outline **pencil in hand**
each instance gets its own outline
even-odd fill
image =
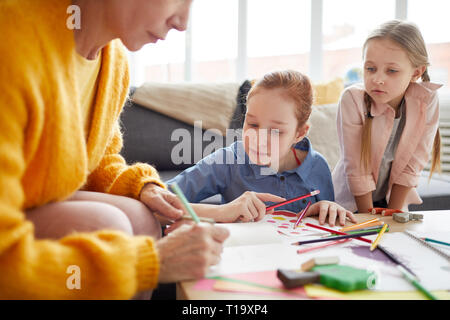
[[[279,203],[266,207],[266,211],[268,211],[275,208],[294,202],[310,197],[314,196],[320,193],[320,190],[315,190],[309,193],[295,198],[289,199],[285,201]]]
[[[199,219],[201,222],[205,222],[213,224],[215,224],[215,220],[213,218],[199,217]],[[187,215],[183,215],[182,218],[184,220],[195,220],[191,217],[193,216]]]
[[[190,215],[192,219],[196,224],[200,223],[200,219],[199,218],[191,206],[188,201],[179,187],[175,181],[174,183],[169,185],[169,186],[175,193],[178,196],[182,203],[185,208]]]

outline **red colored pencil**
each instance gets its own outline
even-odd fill
[[[302,219],[305,215],[311,204],[311,201],[309,201],[307,205],[302,211],[299,216],[299,217],[296,222],[294,226],[294,228],[296,228]]]
[[[308,223],[307,223],[304,225],[311,227],[322,230],[326,231],[340,235],[348,235],[347,233],[341,232],[336,230],[330,229],[320,226]],[[360,237],[355,238],[355,239],[369,243],[372,243],[372,241],[368,239],[361,237]]]
[[[320,193],[320,190],[316,190],[307,194],[294,198],[278,203],[270,206],[266,207],[266,211],[288,204],[297,201],[302,200],[302,199],[314,196]]]

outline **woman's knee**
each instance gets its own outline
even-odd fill
[[[152,237],[156,239],[160,239],[162,235],[161,226],[159,221],[151,210],[143,203],[139,201],[132,199],[128,199],[129,201],[127,208],[121,208],[128,217],[131,222],[133,229],[135,235],[147,235]]]
[[[137,200],[127,197],[102,193],[85,191],[78,191],[72,196],[71,200],[76,201],[93,201],[107,203],[120,209],[128,218],[131,223],[134,235],[147,235],[157,239],[161,238],[162,234],[161,229],[161,224],[152,211],[143,203]]]
[[[27,218],[33,222],[35,227],[35,236],[38,238],[60,238],[73,232],[92,232],[105,229],[121,231],[130,235],[134,234],[130,221],[126,215],[118,207],[104,203],[84,201],[77,201],[75,202],[64,202],[47,205],[42,207],[27,211]]]

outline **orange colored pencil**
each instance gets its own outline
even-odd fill
[[[341,232],[344,232],[357,229],[370,227],[371,226],[383,225],[385,223],[378,218],[374,218],[354,225],[340,229]]]

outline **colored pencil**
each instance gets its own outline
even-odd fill
[[[320,242],[337,240],[351,238],[356,238],[360,236],[365,236],[377,234],[377,232],[375,231],[370,231],[357,235],[341,235],[333,237],[327,238],[320,238],[311,240],[301,241],[293,243],[291,244],[294,245],[302,245],[312,243]]]
[[[346,227],[340,229],[341,232],[345,232],[348,231],[362,228],[376,225],[381,225],[385,223],[378,218],[374,218],[354,225]]]
[[[379,250],[393,262],[398,265],[400,265],[410,272],[412,274],[416,276],[411,270],[404,265],[398,260],[387,250],[380,245],[378,245],[377,248]],[[316,225],[308,223],[305,223],[305,225],[311,227],[337,234],[343,235],[347,235],[347,233],[342,232]],[[372,244],[372,241],[368,239],[360,237],[355,238],[355,239],[368,243]]]
[[[295,198],[289,199],[285,201],[279,203],[266,207],[266,211],[288,204],[294,202],[301,200],[305,198],[311,197],[316,195],[320,193],[320,190],[316,190],[309,193]]]
[[[382,226],[373,226],[365,228],[364,228],[352,230],[353,231],[347,231],[347,233],[351,234],[356,232],[367,231],[375,231],[373,230],[379,231],[384,227]],[[389,224],[388,226],[386,231],[390,230],[389,229]]]
[[[297,250],[297,254],[304,253],[318,249],[334,245],[350,241],[353,239],[341,239],[343,240],[339,240],[333,241],[323,244],[318,245],[313,247],[301,249]]]
[[[302,219],[305,215],[311,204],[311,201],[309,201],[307,205],[301,212],[298,219],[297,220],[294,226],[294,228],[296,228]]]
[[[445,242],[437,240],[436,240],[429,238],[422,238],[422,240],[429,242],[440,244],[448,246],[450,246],[450,243]]]
[[[402,274],[406,280],[407,280],[422,293],[428,298],[432,300],[440,300],[435,296],[422,285],[420,283],[416,277],[415,277],[406,270],[402,266],[398,265],[397,268]]]
[[[388,225],[386,224],[384,224],[384,225],[380,232],[379,232],[377,237],[374,242],[372,242],[370,249],[370,251],[373,251],[377,246],[382,236],[386,230]]]
[[[305,225],[311,227],[325,231],[340,235],[348,235],[347,233],[341,232],[336,230],[330,229],[320,226],[308,223],[305,223]],[[368,239],[360,237],[355,238],[355,239],[368,243],[372,243],[372,241]]]
[[[375,231],[380,232],[382,230],[383,226],[376,226],[372,227],[360,229],[355,230],[353,231],[349,231],[345,233],[349,234],[356,234],[367,231]],[[387,225],[385,232],[388,232],[389,230],[389,225]]]
[[[357,229],[353,231],[349,231],[344,234],[356,234],[368,231],[375,231],[380,232],[383,227],[384,226],[375,226],[366,228],[358,229]],[[389,225],[387,225],[387,229],[384,231],[388,232],[389,230]],[[323,236],[325,237],[334,236],[332,235],[326,235],[328,236]]]
[[[169,186],[175,193],[178,196],[185,208],[188,212],[196,224],[200,223],[200,220],[197,215],[193,209],[190,205],[183,193],[175,181],[174,183]]]
[[[205,222],[213,224],[215,223],[215,220],[211,218],[201,217],[199,217],[199,219],[201,222]],[[191,217],[193,216],[188,215],[184,215],[183,217],[182,215],[182,219],[187,220],[195,220]]]

